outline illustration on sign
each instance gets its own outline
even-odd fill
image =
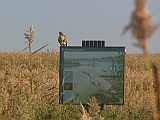
[[[87,104],[92,96],[95,96],[99,104],[124,104],[124,75],[125,47],[106,47],[100,48],[78,47],[61,47],[60,50],[60,103],[73,104],[79,104],[80,100],[83,104]]]

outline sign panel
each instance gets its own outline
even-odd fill
[[[82,104],[86,104],[89,102],[89,98],[95,96],[99,104],[124,104],[124,76],[125,54],[125,47],[84,47],[69,46],[65,47],[60,47],[60,90],[59,102],[63,104],[65,103],[68,104],[78,104],[82,101]]]

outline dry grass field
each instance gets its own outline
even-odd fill
[[[36,51],[32,53],[31,45],[36,36],[33,29],[33,25],[31,25],[29,32],[23,34],[27,40],[28,46],[21,51],[25,51],[28,47],[29,52],[22,53],[20,52],[0,52],[0,120],[80,120],[90,120],[83,118],[86,113],[82,110],[80,105],[63,105],[58,103],[59,99],[59,52],[51,51],[53,52],[38,52],[38,51],[50,44],[45,45]],[[93,111],[98,112],[95,100],[91,100],[90,107],[93,109],[89,111],[93,114],[101,115],[102,116],[94,120],[151,120],[157,120],[160,115],[160,91],[156,89],[157,88],[155,81],[158,81],[158,77],[160,73],[154,74],[154,71],[152,67],[153,64],[160,69],[160,53],[154,54],[148,54],[148,39],[160,25],[160,23],[154,24],[152,20],[153,15],[149,12],[146,6],[148,0],[134,0],[135,5],[135,9],[132,14],[131,20],[128,25],[124,29],[123,34],[125,34],[129,29],[133,38],[137,39],[137,43],[135,45],[143,50],[144,54],[126,54],[125,67],[125,82],[124,86],[125,90],[125,105],[105,105],[103,110],[98,113],[94,113]],[[159,106],[157,103],[157,97],[159,101]],[[154,78],[155,75],[157,79]],[[159,95],[158,97],[157,92]]]
[[[32,56],[32,72],[30,72],[29,61],[29,53],[11,52],[1,52],[0,55],[0,119],[17,120],[76,120],[81,118],[81,110],[79,105],[62,105],[58,104],[59,94],[59,52],[41,52],[37,53]],[[105,105],[104,110],[100,111],[100,115],[106,120],[138,120],[148,120],[152,119],[152,117],[157,115],[156,100],[154,78],[153,70],[151,66],[154,62],[160,69],[160,54],[149,54],[146,62],[143,54],[126,54],[125,73],[125,105]]]

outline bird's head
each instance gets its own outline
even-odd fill
[[[59,35],[63,35],[63,32],[59,32]]]
[[[84,71],[81,72],[85,74],[87,74],[92,80],[92,74]]]

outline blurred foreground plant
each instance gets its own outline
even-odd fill
[[[132,36],[132,37],[137,39],[138,43],[139,44],[134,44],[138,47],[142,48],[142,49],[144,52],[144,54],[148,53],[147,48],[148,50],[148,45],[147,41],[150,36],[151,38],[151,36],[159,26],[160,24],[160,23],[155,24],[155,23],[152,22],[152,16],[153,16],[148,10],[146,6],[147,2],[147,0],[134,0],[135,5],[135,9],[132,14],[130,23],[124,28],[123,35],[129,30],[131,30]]]
[[[157,104],[158,110],[157,111],[159,116],[158,117],[160,120],[160,81],[158,73],[159,73],[158,67],[156,65],[152,65],[154,72],[155,83],[157,98]]]

